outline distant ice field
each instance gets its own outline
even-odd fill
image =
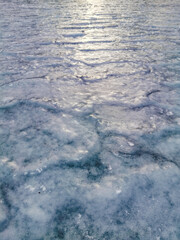
[[[134,0],[36,0],[0,0],[0,240],[180,240],[180,2],[176,0]]]

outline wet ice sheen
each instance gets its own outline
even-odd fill
[[[105,0],[66,1],[0,0],[0,155],[0,240],[70,240],[74,239],[115,240],[180,240],[180,147],[180,115],[179,102],[180,86],[179,82],[180,72],[180,5],[178,0],[155,1]]]

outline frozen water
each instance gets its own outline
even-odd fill
[[[0,240],[113,240],[180,240],[180,234],[180,89],[179,79],[180,75],[180,4],[178,0],[153,1],[107,0],[63,1],[57,0],[19,0],[0,0]]]

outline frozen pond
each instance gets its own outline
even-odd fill
[[[180,240],[180,235],[180,29],[180,0],[59,0],[0,0],[0,240]]]

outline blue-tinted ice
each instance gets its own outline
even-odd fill
[[[0,0],[0,240],[171,240],[180,240],[180,61],[180,0],[134,0],[60,0]]]

